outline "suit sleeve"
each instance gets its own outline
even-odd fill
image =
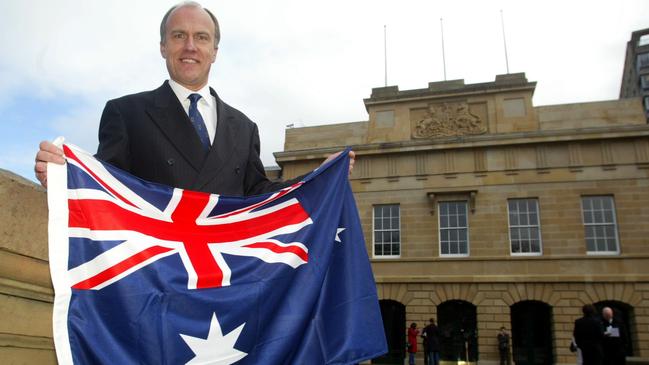
[[[246,196],[260,194],[278,190],[300,181],[305,176],[300,176],[293,179],[282,182],[272,182],[267,178],[263,164],[260,159],[260,140],[257,126],[255,123],[251,139],[249,155],[244,183],[244,192]]]
[[[122,169],[131,172],[129,142],[129,138],[125,121],[116,104],[114,101],[108,101],[103,111],[100,123],[98,136],[99,138],[99,144],[96,157],[112,164]]]

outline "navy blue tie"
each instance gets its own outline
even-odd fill
[[[201,98],[201,95],[197,93],[189,94],[190,104],[188,115],[197,133],[204,148],[205,152],[209,151],[211,145],[209,137],[204,120],[197,107],[198,100]]]

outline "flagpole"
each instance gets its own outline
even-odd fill
[[[387,88],[388,81],[387,60],[387,25],[384,25],[384,84]]]
[[[503,37],[504,49],[506,65],[506,69],[508,75],[509,73],[508,56],[506,40],[504,22],[504,18],[503,11],[501,8],[500,12],[501,18],[501,25]]]
[[[448,80],[447,79],[446,71],[445,54],[444,39],[443,22],[443,18],[440,18],[441,36],[442,53],[443,61],[444,81]]]

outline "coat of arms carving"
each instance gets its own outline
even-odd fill
[[[487,132],[486,124],[477,116],[470,112],[468,102],[455,103],[430,104],[426,113],[423,118],[415,123],[413,134],[415,138],[424,138],[454,136],[483,134]]]

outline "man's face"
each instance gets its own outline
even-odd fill
[[[613,317],[613,313],[611,309],[605,308],[602,313],[603,318],[607,321],[608,321]]]
[[[215,61],[217,50],[214,45],[215,24],[205,10],[195,7],[186,6],[173,10],[167,21],[165,31],[165,40],[160,46],[161,53],[166,62],[167,69],[171,79],[191,90],[198,90],[207,84],[211,64]]]

